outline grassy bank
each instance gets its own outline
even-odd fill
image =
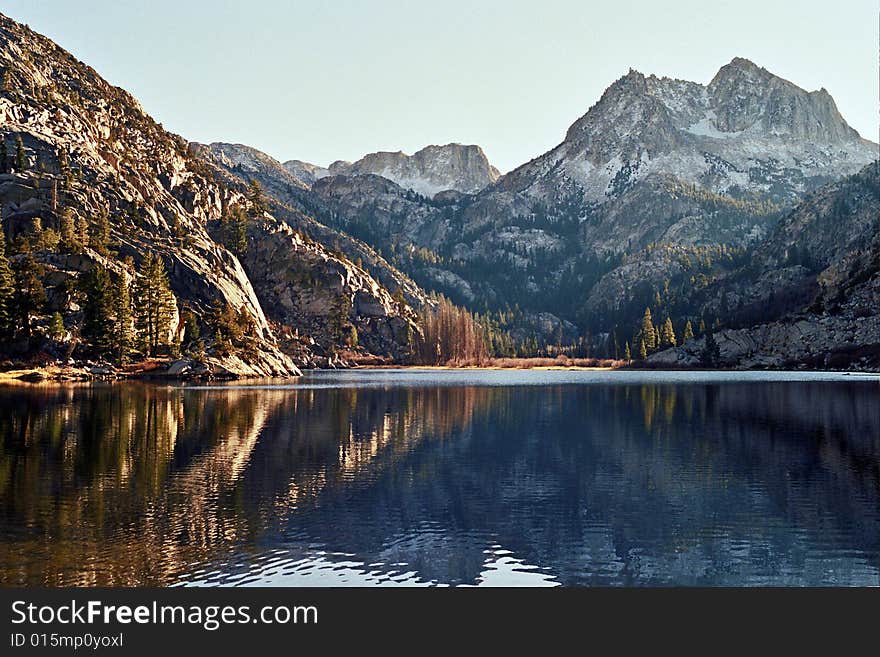
[[[373,368],[407,368],[430,369],[530,369],[558,370],[573,369],[604,370],[616,369],[627,365],[629,361],[605,359],[581,358],[571,358],[564,356],[553,358],[538,357],[530,358],[490,358],[478,360],[470,360],[450,361],[437,365],[404,365],[385,363],[380,364],[372,363],[360,363],[358,367]]]

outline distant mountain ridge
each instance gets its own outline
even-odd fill
[[[402,152],[383,152],[370,153],[354,163],[339,160],[324,168],[297,160],[291,160],[284,163],[285,169],[308,185],[323,177],[342,175],[347,176],[371,174],[382,176],[405,188],[431,198],[439,192],[450,190],[468,194],[475,194],[497,180],[501,173],[490,163],[480,146],[453,143],[444,145],[429,145],[410,156]]]

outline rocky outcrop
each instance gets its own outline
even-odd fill
[[[717,365],[741,369],[780,369],[800,366],[818,369],[852,369],[880,371],[880,317],[847,315],[837,316],[824,316],[809,315],[743,329],[727,329],[714,334],[720,356],[717,362],[708,362],[704,355],[706,337],[690,341],[681,347],[656,353],[648,358],[648,364],[665,367],[708,367]]]
[[[412,280],[390,264],[370,246],[355,237],[357,230],[344,230],[333,226],[335,209],[320,196],[304,190],[302,186],[290,183],[290,175],[280,163],[261,152],[246,146],[217,143],[209,145],[192,144],[192,149],[213,166],[214,177],[223,181],[224,185],[243,194],[247,191],[246,184],[253,180],[259,182],[265,192],[271,214],[285,222],[297,232],[341,254],[352,263],[364,269],[373,279],[392,293],[400,289],[409,305],[419,308],[427,301],[425,294]],[[344,229],[352,229],[347,223]]]
[[[365,269],[356,265],[340,254],[336,254],[279,220],[267,217],[255,223],[249,230],[249,247],[242,259],[264,305],[272,310],[272,317],[284,326],[295,328],[295,342],[306,343],[314,347],[307,351],[325,355],[333,353],[337,345],[345,344],[399,360],[407,357],[414,336],[418,333],[415,313],[407,304],[394,300],[385,287],[373,279]],[[301,355],[303,366],[314,362],[311,353]]]

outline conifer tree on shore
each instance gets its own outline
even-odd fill
[[[111,356],[113,345],[113,331],[114,327],[113,316],[114,311],[113,296],[113,287],[109,272],[104,266],[97,264],[92,270],[83,275],[81,282],[81,287],[83,294],[83,313],[82,336],[86,340],[89,350],[98,357],[105,358]]]
[[[656,345],[656,338],[655,331],[652,319],[652,314],[650,308],[646,308],[643,317],[641,327],[641,337],[646,350],[651,351],[655,349]]]
[[[14,316],[14,299],[15,289],[13,272],[6,254],[5,234],[0,221],[0,338],[8,338],[12,336],[15,327]]]
[[[682,343],[684,343],[694,338],[693,328],[690,319],[686,323],[683,336]]]
[[[136,285],[136,309],[135,322],[143,351],[147,355],[154,355],[160,347],[169,346],[168,334],[174,311],[175,300],[161,259],[148,252],[142,260]]]
[[[16,319],[16,330],[29,342],[32,334],[32,318],[42,312],[47,299],[46,293],[42,280],[45,270],[43,266],[37,262],[29,248],[26,248],[22,256],[13,264],[14,278],[14,303]]]
[[[112,351],[115,359],[121,364],[125,364],[129,359],[134,343],[133,320],[129,288],[125,275],[119,275],[114,285],[113,298],[114,316],[111,343]]]

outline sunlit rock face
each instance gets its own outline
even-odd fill
[[[363,350],[384,357],[401,354],[414,329],[412,307],[424,304],[425,296],[418,287],[365,244],[317,222],[307,187],[285,171],[280,163],[254,149],[232,144],[192,145],[155,122],[129,93],[110,85],[94,71],[49,40],[0,15],[0,66],[9,83],[0,96],[0,132],[8,153],[14,153],[20,136],[26,165],[0,175],[0,203],[7,240],[35,230],[52,229],[58,234],[63,211],[70,211],[75,221],[88,222],[105,210],[110,217],[112,253],[104,256],[87,247],[82,254],[60,254],[45,248],[34,255],[46,268],[50,310],[68,314],[79,312],[68,292],[82,274],[99,265],[132,281],[145,254],[152,253],[163,260],[176,300],[170,338],[184,338],[181,319],[184,308],[203,321],[216,303],[227,305],[241,315],[242,324],[252,328],[254,341],[247,354],[222,355],[211,352],[211,333],[202,331],[208,342],[207,359],[213,371],[224,376],[281,376],[298,373],[297,364],[313,365],[340,344],[339,332],[328,329],[333,315],[348,327],[364,331]],[[252,218],[247,238],[251,245],[237,256],[230,251],[219,228],[223,216],[233,206],[249,207],[248,181],[262,182],[270,210]],[[301,315],[277,300],[308,296],[323,300]],[[261,249],[282,239],[287,234],[286,252],[274,249],[272,262]],[[391,294],[400,289],[408,303],[391,303]],[[281,348],[290,346],[296,362]],[[280,341],[281,335],[298,339]]]

